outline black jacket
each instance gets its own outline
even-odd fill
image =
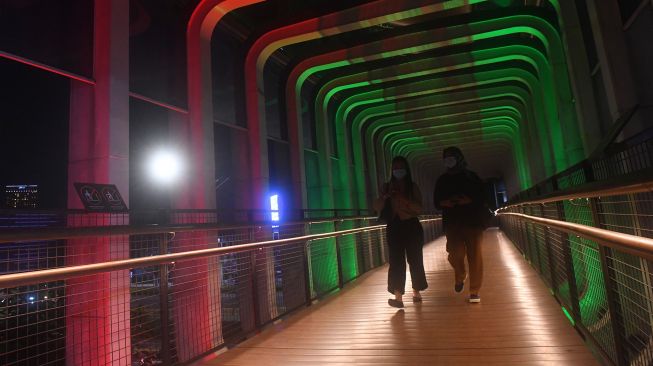
[[[464,169],[456,172],[448,172],[439,177],[436,184],[433,197],[435,207],[442,210],[443,214],[443,224],[446,230],[447,226],[485,227],[485,217],[488,209],[486,208],[484,184],[477,174],[468,170]],[[457,195],[465,195],[471,198],[471,204],[455,206],[451,208],[441,206],[440,202],[451,198]]]

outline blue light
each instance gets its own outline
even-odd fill
[[[270,196],[270,209],[271,213],[270,218],[272,222],[277,223],[280,221],[279,204],[279,194],[275,194]],[[279,225],[272,225],[272,239],[275,240],[279,239]]]
[[[270,197],[270,203],[271,217],[271,221],[276,222],[280,221],[279,208],[279,204],[278,200],[279,196],[276,194],[271,196]]]

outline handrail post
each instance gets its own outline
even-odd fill
[[[250,283],[252,294],[253,308],[253,318],[254,328],[258,328],[261,324],[260,319],[260,308],[258,292],[258,286],[257,261],[257,254],[258,250],[255,249],[250,251]],[[249,233],[249,240],[250,242],[254,241],[254,228],[251,227],[248,229]]]
[[[531,231],[531,235],[529,235],[529,239],[534,239],[532,243],[533,247],[533,254],[536,263],[532,263],[533,267],[538,271],[542,273],[542,257],[538,243],[537,236],[537,225],[533,224],[531,226],[532,230]],[[530,205],[529,210],[530,215],[533,216],[541,217],[542,209],[541,211],[541,206],[537,205]]]
[[[614,295],[616,291],[613,280],[615,275],[611,265],[613,264],[610,257],[612,252],[610,248],[608,248],[597,242],[600,256],[600,263],[603,274],[603,279],[611,326],[612,329],[616,355],[617,359],[615,361],[617,365],[624,366],[628,364],[626,357],[625,342],[624,337],[626,333],[621,320],[619,316],[620,312],[619,310],[620,306]],[[592,219],[596,227],[605,229],[605,225],[602,222],[600,215],[600,206],[597,202],[598,198],[589,198],[590,210],[592,215]],[[592,165],[589,161],[583,161],[582,167],[586,182],[594,182],[596,179]]]
[[[160,278],[159,284],[160,300],[160,312],[161,334],[161,357],[164,365],[168,365],[172,364],[169,349],[170,345],[169,334],[169,310],[168,303],[169,299],[168,292],[168,264],[159,264]],[[160,254],[167,254],[168,248],[168,233],[164,233],[160,248]]]
[[[544,244],[546,248],[548,259],[550,277],[551,281],[551,285],[552,289],[556,289],[558,285],[556,280],[555,271],[555,266],[553,262],[554,255],[550,243],[550,229],[548,226],[544,228]],[[544,216],[544,210],[545,204],[542,204],[541,209],[542,216]]]
[[[629,364],[625,347],[625,331],[621,317],[620,305],[616,298],[617,290],[614,282],[615,274],[612,265],[614,264],[611,258],[612,250],[604,245],[597,243],[599,249],[601,266],[602,271],[607,302],[614,342],[615,342],[616,364],[620,366],[625,366]],[[600,218],[600,207],[597,202],[596,198],[589,199],[592,216],[596,227],[605,228]]]
[[[311,284],[310,267],[310,260],[309,262],[310,251],[309,246],[311,241],[309,240],[303,244],[303,260],[305,288],[305,302],[307,306],[310,306],[312,302]]]
[[[564,260],[567,273],[567,280],[569,284],[569,291],[573,317],[577,320],[582,319],[578,294],[578,290],[573,263],[573,258],[571,248],[571,242],[569,239],[569,234],[562,233],[563,242],[561,243],[564,256]],[[565,214],[563,202],[556,202],[558,217],[559,220],[565,221]]]
[[[528,236],[529,230],[528,224],[525,220],[523,223],[523,230],[520,230],[521,238],[523,253],[528,263],[532,266],[533,260],[533,255],[532,255],[529,243],[529,234]],[[530,214],[530,207],[520,207],[522,213],[526,214]]]
[[[338,281],[338,286],[341,290],[344,286],[343,275],[342,265],[341,248],[340,246],[341,242],[341,236],[337,235],[335,238],[335,246],[337,263]],[[334,229],[336,232],[339,231],[339,225],[340,221],[336,220],[334,223]]]

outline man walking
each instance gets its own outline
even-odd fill
[[[470,278],[468,302],[473,303],[480,303],[480,291],[483,275],[483,266],[481,246],[486,214],[484,185],[477,174],[467,169],[467,165],[461,150],[454,146],[444,149],[443,156],[446,172],[438,178],[434,193],[434,205],[443,211],[443,225],[447,240],[446,247],[448,254],[448,260],[455,271],[455,292],[460,293],[464,290],[464,283],[467,276],[464,259],[467,257]]]

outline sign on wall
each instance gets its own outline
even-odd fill
[[[114,184],[77,183],[74,184],[74,185],[78,195],[83,203],[86,210],[98,212],[120,212],[129,211],[121,196],[117,188]]]

